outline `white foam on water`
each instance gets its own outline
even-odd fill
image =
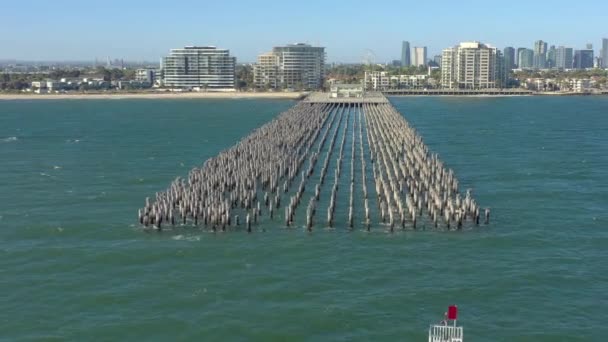
[[[6,138],[0,140],[2,142],[13,142],[18,140],[19,139],[15,136],[10,137]]]
[[[173,241],[174,240],[181,241],[183,240],[188,241],[200,241],[200,236],[185,236],[181,234],[179,235],[172,236]]]

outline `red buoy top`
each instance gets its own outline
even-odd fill
[[[458,310],[456,305],[450,305],[448,309],[448,314],[447,316],[448,320],[456,320],[457,318]]]

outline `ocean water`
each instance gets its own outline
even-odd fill
[[[202,340],[317,341],[322,340],[425,341],[429,324],[440,321],[448,304],[458,304],[466,341],[603,341],[608,334],[605,323],[608,292],[608,97],[517,97],[507,98],[405,97],[390,100],[423,137],[425,141],[458,176],[462,189],[471,188],[480,205],[493,208],[491,224],[465,231],[389,231],[377,225],[368,234],[361,226],[351,232],[338,223],[335,229],[318,228],[310,234],[300,227],[285,229],[281,223],[263,223],[252,235],[240,230],[217,234],[190,227],[156,233],[144,232],[136,223],[136,214],[145,197],[165,189],[176,176],[181,176],[294,104],[283,100],[98,100],[0,101],[0,340]]]

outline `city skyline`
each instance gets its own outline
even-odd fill
[[[212,45],[230,50],[239,63],[253,63],[259,54],[266,52],[269,47],[299,42],[326,47],[328,62],[361,63],[367,51],[372,50],[377,64],[401,59],[401,41],[408,41],[411,46],[428,46],[428,57],[439,55],[443,49],[463,41],[483,41],[502,50],[507,46],[533,48],[535,40],[543,40],[551,45],[571,47],[576,50],[584,49],[587,43],[592,43],[597,56],[608,31],[603,24],[608,5],[598,0],[586,5],[595,10],[576,16],[567,8],[562,9],[555,6],[548,10],[545,5],[520,1],[511,2],[512,16],[517,17],[518,25],[496,25],[497,21],[505,21],[505,13],[499,10],[495,16],[486,12],[487,3],[472,0],[467,6],[441,1],[434,2],[432,7],[422,4],[402,4],[391,0],[384,6],[372,9],[375,15],[369,16],[369,4],[358,1],[349,2],[349,6],[331,6],[340,12],[339,19],[322,1],[312,0],[307,7],[281,2],[282,6],[273,6],[274,0],[263,6],[237,1],[234,6],[186,1],[186,6],[150,6],[150,2],[128,3],[109,0],[103,6],[119,9],[111,12],[111,22],[107,23],[108,15],[105,11],[92,11],[91,7],[72,0],[67,0],[61,8],[43,1],[33,1],[26,4],[14,3],[10,6],[11,14],[0,23],[0,30],[11,33],[0,37],[0,60],[57,61],[81,61],[104,60],[108,56],[129,61],[159,61],[172,47],[192,45]],[[570,28],[555,29],[550,23],[567,21],[572,24]],[[460,20],[462,16],[478,14],[486,13],[470,22]],[[167,26],[165,18],[180,18]],[[322,25],[310,25],[311,21],[325,23]],[[438,21],[441,25],[428,25]]]

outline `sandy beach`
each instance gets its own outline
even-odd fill
[[[90,99],[251,99],[256,98],[279,99],[286,99],[291,100],[300,99],[308,93],[302,92],[185,92],[181,93],[177,92],[147,92],[145,93],[90,93],[56,94],[0,94],[0,100],[43,100]]]

